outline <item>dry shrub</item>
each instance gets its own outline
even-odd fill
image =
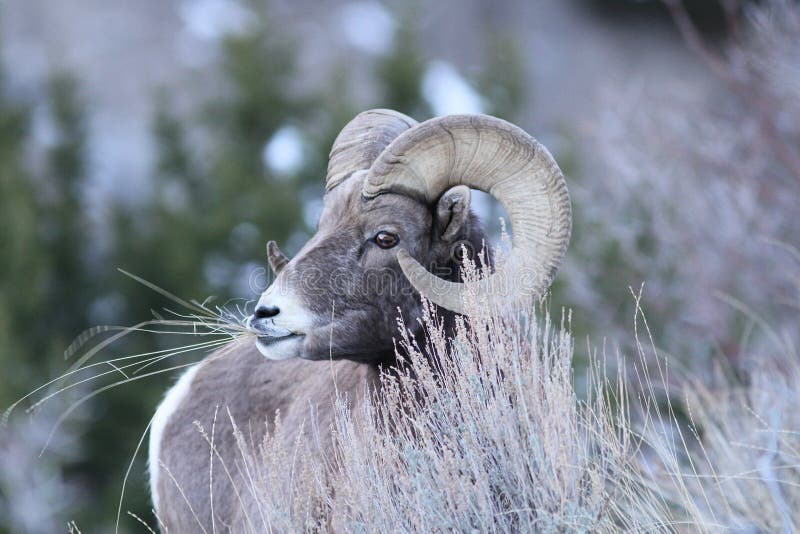
[[[632,491],[635,479],[615,473],[631,458],[629,436],[619,432],[620,423],[625,421],[624,403],[612,408],[606,379],[598,379],[593,400],[579,400],[572,385],[572,341],[564,324],[555,327],[547,316],[539,322],[533,310],[504,309],[500,306],[475,314],[459,323],[455,335],[448,339],[432,309],[420,320],[426,334],[426,347],[418,347],[401,323],[402,345],[409,358],[402,367],[383,377],[380,392],[353,411],[342,398],[338,400],[333,457],[323,460],[313,443],[299,443],[294,451],[281,450],[280,425],[274,435],[255,449],[242,438],[239,445],[254,484],[250,494],[257,497],[266,525],[277,530],[312,530],[321,527],[350,531],[472,531],[613,530],[619,526],[646,528],[622,512],[628,496],[650,495],[645,489]],[[614,398],[622,398],[622,383],[612,384]]]
[[[339,419],[338,464],[336,500],[342,499],[342,523],[353,526],[394,525],[400,531],[523,531],[555,529],[581,530],[612,526],[614,489],[606,485],[608,471],[625,457],[624,444],[618,441],[610,414],[598,414],[594,404],[579,401],[572,386],[571,364],[572,340],[563,328],[554,328],[547,317],[541,325],[529,309],[518,313],[478,314],[459,324],[455,335],[448,339],[430,312],[422,321],[427,333],[427,347],[417,347],[408,335],[401,342],[410,355],[408,367],[395,376],[386,377],[377,404],[366,404],[363,413],[353,415],[362,425],[350,423],[345,412]]]
[[[235,465],[248,485],[244,488],[237,488],[240,493],[247,492],[256,503],[257,515],[247,519],[254,532],[266,530],[272,532],[310,532],[324,530],[330,516],[331,486],[327,477],[331,467],[320,453],[319,433],[315,427],[309,432],[300,431],[294,441],[294,449],[289,449],[284,445],[292,440],[285,440],[286,431],[278,414],[269,432],[260,443],[255,443],[234,423],[234,431],[241,457],[236,459]]]
[[[800,169],[800,152],[800,3],[786,0],[773,0],[748,5],[738,31],[720,45],[689,46],[697,52],[697,65],[706,68],[708,76],[676,76],[668,81],[626,80],[625,86],[610,86],[587,143],[594,156],[586,165],[585,180],[571,183],[576,215],[576,238],[570,250],[566,275],[569,301],[593,327],[592,333],[624,342],[628,339],[630,309],[627,287],[647,283],[647,308],[661,347],[695,366],[695,371],[707,370],[713,354],[722,354],[735,365],[746,356],[740,346],[741,318],[734,307],[720,305],[718,294],[731,295],[764,313],[774,328],[798,337],[794,313],[799,300],[796,251],[800,246]]]
[[[671,375],[681,374],[661,355],[654,367],[649,329],[642,342],[638,330],[647,323],[637,314],[636,355],[632,363],[591,354],[587,396],[577,394],[572,365],[574,351],[567,320],[554,325],[547,313],[537,315],[533,305],[523,310],[491,302],[459,322],[454,336],[446,337],[441,324],[430,308],[420,320],[425,333],[424,346],[418,346],[401,322],[401,346],[408,355],[404,366],[383,377],[381,392],[351,410],[340,397],[333,429],[316,429],[292,450],[282,449],[279,423],[272,437],[254,448],[240,432],[241,458],[234,463],[250,472],[248,492],[258,498],[260,518],[254,523],[271,531],[424,532],[479,531],[483,532],[552,531],[791,531],[800,521],[800,415],[793,408],[800,397],[800,365],[791,347],[783,345],[751,368],[737,385],[720,368],[713,388],[685,375],[675,382]],[[332,455],[325,457],[318,446],[320,431],[336,435]],[[612,378],[606,369],[629,370]]]
[[[792,345],[772,335],[772,351],[757,350],[748,354],[746,371],[736,376],[732,369],[716,366],[710,385],[693,376],[680,376],[682,399],[678,402],[668,403],[666,413],[658,413],[651,423],[634,426],[647,445],[638,459],[660,494],[680,509],[688,524],[702,526],[704,531],[769,532],[795,532],[800,524],[800,414],[796,408],[800,395],[800,357]],[[686,416],[676,416],[678,409]]]

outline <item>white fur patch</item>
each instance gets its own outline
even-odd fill
[[[150,430],[149,451],[149,467],[151,496],[153,504],[157,511],[159,507],[158,492],[158,477],[160,470],[160,453],[164,430],[171,416],[178,408],[189,392],[192,380],[202,363],[193,366],[183,373],[179,379],[166,393],[153,418]]]
[[[314,318],[299,298],[289,289],[276,282],[269,287],[261,296],[257,304],[256,309],[261,306],[276,307],[280,309],[280,313],[271,319],[274,324],[295,334],[304,335],[312,328]],[[260,353],[267,358],[273,360],[280,360],[299,357],[302,337],[290,337],[285,340],[275,341],[267,345],[257,341],[256,346]]]

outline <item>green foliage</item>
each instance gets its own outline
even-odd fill
[[[88,308],[96,293],[86,262],[87,258],[88,223],[83,200],[86,175],[86,137],[84,105],[75,79],[65,73],[54,73],[48,81],[45,120],[52,126],[53,142],[43,149],[34,146],[29,106],[6,95],[0,78],[0,258],[0,366],[3,370],[0,391],[0,404],[4,408],[63,368],[62,354],[74,336],[88,327]],[[41,484],[36,476],[59,476],[60,469],[68,479],[70,470],[77,468],[70,457],[43,459],[31,467],[31,484]],[[12,491],[8,485],[12,480],[0,480],[3,492]],[[35,441],[27,447],[41,447],[42,443]],[[31,165],[31,159],[41,161],[41,165]],[[9,495],[0,495],[0,503],[8,499]],[[30,458],[22,458],[23,466]]]
[[[48,87],[48,107],[55,134],[54,144],[46,151],[44,168],[37,173],[30,169],[25,158],[30,140],[30,113],[25,105],[12,102],[0,92],[0,240],[4,261],[0,262],[0,363],[6,368],[14,368],[16,380],[2,389],[0,400],[9,402],[24,393],[35,377],[41,380],[41,371],[53,365],[52,354],[62,352],[74,335],[86,327],[86,315],[92,292],[85,266],[86,221],[82,201],[82,185],[85,178],[85,136],[82,105],[75,81],[67,75],[58,73],[51,77]]]
[[[380,87],[382,100],[379,106],[398,110],[418,120],[423,120],[430,117],[430,109],[422,96],[421,85],[425,73],[426,59],[423,54],[422,40],[417,22],[421,8],[414,2],[402,6],[397,12],[398,22],[392,50],[384,57],[380,59],[376,67],[376,74]]]
[[[152,177],[152,193],[139,202],[117,205],[113,211],[113,241],[110,266],[122,268],[188,299],[204,300],[211,295],[221,304],[233,298],[253,298],[258,288],[242,289],[252,271],[249,265],[262,260],[267,239],[285,242],[302,224],[299,192],[305,179],[299,175],[274,177],[265,166],[262,155],[265,145],[282,126],[303,120],[311,102],[291,88],[296,79],[294,49],[290,39],[273,24],[265,10],[253,5],[255,17],[243,33],[224,37],[221,43],[220,70],[226,84],[221,94],[185,117],[176,113],[169,93],[158,95],[152,127],[157,159]],[[106,397],[112,413],[127,413],[124,426],[102,425],[94,442],[105,445],[111,440],[127,445],[108,457],[111,470],[103,482],[115,499],[119,493],[124,465],[171,377],[165,376],[124,388]],[[172,305],[164,297],[144,288],[109,268],[106,286],[124,297],[119,322],[132,325]],[[145,517],[150,516],[143,462],[134,470],[125,507]],[[177,340],[156,337],[126,343],[127,353],[156,350]],[[189,140],[190,133],[199,133],[204,140],[199,151]],[[196,356],[170,361],[170,365],[196,360]],[[116,507],[103,507],[104,515]]]
[[[220,71],[226,83],[224,93],[187,118],[175,115],[169,95],[161,94],[152,126],[157,158],[152,195],[139,204],[116,209],[114,264],[168,288],[178,288],[182,296],[202,300],[211,293],[224,300],[238,295],[237,282],[242,277],[241,266],[261,257],[267,238],[285,241],[300,224],[299,176],[290,176],[277,180],[265,167],[262,156],[265,143],[284,125],[302,120],[310,101],[294,92],[291,85],[295,79],[295,59],[291,41],[273,25],[262,7],[254,5],[255,18],[243,33],[225,37],[221,44]],[[138,320],[150,309],[160,309],[165,302],[157,295],[127,303],[126,320]],[[187,139],[188,131],[200,131],[206,139],[202,153],[192,152]]]
[[[27,107],[11,102],[3,92],[4,87],[0,84],[0,249],[3,260],[0,264],[0,362],[4,369],[17,368],[16,378],[0,390],[0,401],[10,402],[31,379],[29,366],[15,367],[35,352],[26,336],[28,327],[36,320],[45,298],[42,280],[45,274],[42,263],[43,250],[39,243],[38,215],[40,203],[30,174],[25,167],[23,154],[29,134],[30,113]]]
[[[46,323],[57,325],[56,336],[50,335],[51,349],[57,351],[67,345],[76,334],[88,326],[88,307],[97,292],[86,264],[89,240],[89,222],[86,218],[85,193],[84,188],[87,175],[87,136],[85,120],[85,105],[80,96],[77,80],[68,73],[58,72],[51,77],[49,85],[52,119],[56,137],[54,145],[46,152],[47,167],[45,179],[47,186],[43,188],[43,204],[40,219],[44,242],[48,251],[50,264],[46,286],[48,306]]]
[[[512,122],[519,122],[528,100],[525,65],[519,43],[513,35],[496,31],[492,31],[487,34],[484,67],[477,80],[477,86],[484,99],[486,106],[485,112]]]

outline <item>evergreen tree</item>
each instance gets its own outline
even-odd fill
[[[522,53],[518,42],[514,36],[495,30],[489,30],[486,35],[483,67],[475,82],[486,106],[485,113],[516,123],[520,122],[527,98],[527,88],[525,67]]]
[[[256,288],[246,288],[251,263],[265,264],[265,243],[269,238],[284,242],[301,226],[301,192],[311,178],[305,172],[317,172],[319,167],[306,165],[299,172],[276,179],[264,165],[264,146],[283,125],[303,122],[314,108],[314,99],[296,94],[295,52],[291,40],[274,24],[262,3],[251,4],[253,16],[244,32],[225,36],[220,43],[221,58],[219,68],[227,87],[195,114],[177,115],[167,92],[158,96],[152,126],[157,161],[152,176],[152,195],[140,203],[115,205],[112,218],[113,244],[110,266],[121,267],[184,298],[202,301],[213,295],[220,304],[232,298],[254,298]],[[123,468],[172,376],[163,376],[121,388],[108,397],[112,413],[126,413],[124,424],[104,425],[105,439],[99,436],[93,442],[102,447],[110,441],[127,445],[111,454],[98,449],[93,453],[108,458],[109,476],[103,483],[109,496],[119,496]],[[123,324],[133,324],[152,317],[152,310],[176,309],[172,302],[115,272],[106,281],[116,294],[124,295]],[[144,517],[149,516],[143,461],[133,472],[124,507]],[[187,340],[156,336],[133,338],[123,344],[125,354],[176,346]],[[202,353],[171,359],[165,367],[198,360]],[[188,141],[190,129],[199,132],[203,148]],[[307,147],[314,156],[311,161],[321,160],[315,148]],[[107,515],[116,508],[108,505],[103,512]],[[313,177],[322,188],[319,175]]]
[[[376,66],[375,75],[378,81],[381,95],[379,106],[398,110],[417,120],[424,120],[431,117],[431,111],[422,93],[422,82],[425,74],[426,62],[422,49],[422,39],[417,22],[420,9],[416,3],[402,5],[396,14],[398,20],[392,48],[388,54],[379,60]]]
[[[85,185],[87,177],[87,136],[85,120],[85,106],[80,96],[77,81],[70,73],[58,72],[51,76],[48,85],[50,109],[56,140],[46,153],[47,166],[45,180],[42,186],[43,208],[39,216],[43,234],[43,243],[50,258],[46,288],[48,304],[46,310],[51,352],[60,353],[84,329],[88,327],[88,309],[97,289],[91,284],[95,276],[87,263],[91,239],[87,214]],[[58,328],[50,330],[54,324]]]
[[[82,186],[86,177],[85,160],[86,138],[83,121],[84,111],[78,95],[76,82],[67,74],[56,74],[51,78],[47,93],[51,120],[55,131],[55,143],[47,152],[47,163],[43,176],[37,176],[26,163],[26,155],[32,153],[30,134],[30,113],[24,105],[14,103],[4,96],[0,85],[0,240],[4,261],[0,263],[0,342],[2,362],[15,370],[16,381],[2,390],[0,400],[10,401],[24,393],[42,376],[42,369],[55,368],[53,354],[60,355],[72,339],[87,327],[86,310],[93,297],[93,291],[88,281],[92,278],[84,263],[87,238]]]
[[[0,364],[4,370],[0,398],[0,404],[4,408],[57,373],[64,372],[63,354],[70,341],[86,327],[88,303],[93,299],[93,289],[88,281],[92,278],[85,263],[87,221],[82,199],[86,172],[86,139],[83,107],[76,82],[69,74],[59,73],[50,77],[46,93],[47,103],[45,120],[51,124],[54,134],[53,145],[43,151],[34,143],[31,133],[31,114],[27,105],[9,98],[0,74],[0,253],[3,260],[0,264]],[[33,487],[44,490],[38,510],[32,506],[28,512],[36,517],[19,524],[15,522],[0,526],[0,530],[49,525],[66,519],[63,511],[52,499],[65,499],[66,485],[75,479],[70,475],[77,467],[72,451],[55,447],[50,457],[37,460],[35,452],[25,450],[43,447],[42,437],[32,434],[24,417],[14,417],[5,437],[20,442],[11,444],[11,450],[17,451],[11,460],[29,470]],[[9,500],[18,504],[26,488],[15,487],[18,483],[0,476],[0,486]],[[43,155],[44,165],[33,164]]]
[[[35,377],[32,359],[41,347],[36,337],[31,335],[33,325],[40,324],[42,305],[46,300],[45,281],[46,275],[46,256],[40,240],[39,216],[41,212],[41,205],[31,174],[25,164],[25,155],[30,129],[30,113],[27,107],[13,102],[5,93],[5,85],[0,71],[0,255],[3,259],[0,263],[0,364],[4,370],[14,369],[14,372],[4,373],[6,377],[0,390],[0,404],[6,405],[24,393]]]

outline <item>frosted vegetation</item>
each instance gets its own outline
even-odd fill
[[[611,339],[625,339],[629,326],[615,310],[632,310],[625,289],[632,279],[645,282],[645,299],[658,344],[701,373],[719,358],[743,365],[751,343],[761,343],[748,335],[754,313],[770,325],[771,332],[790,344],[798,343],[797,314],[799,299],[797,278],[800,240],[800,71],[800,10],[795,3],[776,1],[730,22],[739,38],[720,51],[702,42],[690,24],[682,31],[716,81],[706,87],[679,82],[660,87],[633,86],[621,94],[610,94],[592,132],[595,140],[591,166],[599,180],[586,179],[572,187],[578,224],[567,267],[569,302],[581,311],[579,319],[594,323],[594,332],[604,332]],[[674,7],[678,22],[685,13]]]
[[[246,429],[237,430],[239,453],[228,459],[216,455],[209,465],[209,477],[241,473],[247,482],[236,491],[253,496],[259,504],[258,516],[247,518],[253,532],[335,530],[361,532],[378,530],[439,532],[594,531],[793,531],[800,520],[800,441],[798,413],[793,407],[800,395],[799,355],[777,340],[769,359],[759,355],[742,381],[735,383],[719,368],[712,382],[697,380],[656,350],[640,305],[640,295],[635,295],[634,350],[631,354],[596,352],[586,355],[590,365],[582,378],[572,375],[575,350],[567,316],[556,323],[535,308],[513,309],[503,304],[472,304],[470,317],[459,323],[455,335],[448,339],[430,309],[421,320],[427,336],[424,348],[404,334],[399,343],[411,354],[403,368],[382,378],[381,393],[352,411],[350,399],[339,397],[333,429],[336,445],[328,457],[318,447],[318,434],[331,429],[316,427],[313,409],[309,411],[307,433],[289,448],[280,419],[266,422],[273,434],[261,443],[252,443]],[[213,432],[199,428],[212,450]]]

